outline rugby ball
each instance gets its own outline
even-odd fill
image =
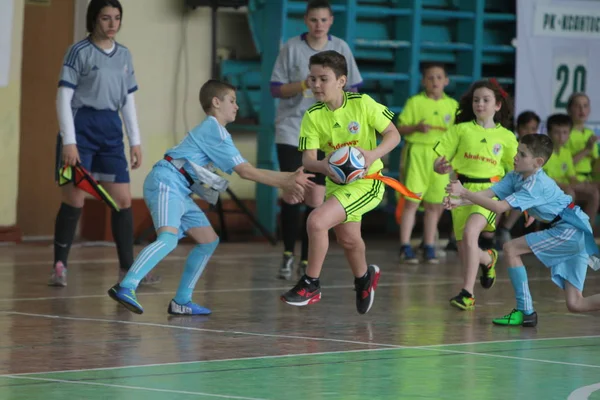
[[[349,146],[344,146],[334,151],[329,158],[329,169],[337,176],[339,181],[343,184],[348,184],[362,178],[366,173],[364,156],[360,151],[353,147]]]

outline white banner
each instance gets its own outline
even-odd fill
[[[600,1],[552,0],[517,0],[517,38],[515,104],[516,108],[515,118],[519,113],[528,110],[536,112],[543,121],[551,114],[559,112],[566,112],[566,101],[573,92],[586,92],[591,101],[591,113],[587,125],[600,135]]]
[[[13,23],[12,25],[13,13],[13,0],[0,0],[0,87],[4,87],[8,86],[10,75],[11,49]]]

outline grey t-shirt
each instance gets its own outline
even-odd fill
[[[271,77],[271,85],[279,85],[302,81],[306,79],[309,73],[309,60],[311,56],[322,51],[333,50],[345,56],[348,64],[348,78],[346,89],[357,87],[363,82],[355,60],[346,42],[339,38],[329,35],[329,40],[323,49],[317,50],[310,47],[306,41],[306,33],[290,39],[284,44],[279,53]],[[301,121],[305,111],[316,102],[309,89],[303,94],[298,94],[292,97],[280,99],[277,111],[275,125],[276,130],[275,143],[298,146]]]
[[[118,111],[125,103],[127,95],[138,89],[130,52],[126,47],[116,43],[113,52],[107,53],[92,43],[90,39],[86,38],[70,47],[65,56],[60,75],[59,86],[74,88],[74,94],[72,102],[72,108],[77,109],[83,107],[89,107],[100,110],[109,110]]]

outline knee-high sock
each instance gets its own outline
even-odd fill
[[[165,257],[173,250],[176,248],[178,241],[178,237],[176,234],[168,232],[161,232],[155,241],[143,249],[138,255],[135,261],[129,270],[127,274],[120,284],[121,287],[132,289],[136,289],[142,279]]]
[[[61,203],[55,222],[54,245],[54,264],[60,261],[66,266],[69,253],[76,232],[78,221],[80,217],[82,209],[80,208],[73,207],[65,203]]]
[[[300,206],[299,204],[290,204],[283,202],[281,204],[281,219],[282,237],[284,244],[284,252],[294,253],[294,249],[298,234],[298,230]]]
[[[188,256],[183,273],[174,301],[179,304],[184,305],[191,301],[192,297],[192,293],[206,265],[217,246],[220,240],[218,239],[212,242],[204,244],[199,244],[194,247]]]
[[[532,300],[528,284],[527,272],[524,266],[514,267],[508,268],[509,276],[515,292],[517,303],[517,309],[528,315],[534,312]]]
[[[112,233],[116,246],[119,260],[120,268],[124,270],[129,270],[134,261],[133,250],[134,241],[133,222],[133,217],[131,208],[122,209],[118,212],[112,210],[111,221]]]

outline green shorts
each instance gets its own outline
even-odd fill
[[[495,228],[496,214],[493,212],[487,209],[477,205],[469,205],[455,208],[451,211],[454,233],[457,241],[462,240],[464,231],[467,221],[472,214],[480,214],[487,220],[487,224],[483,230],[489,232],[494,232]],[[493,183],[465,183],[464,187],[471,191],[476,192],[485,190],[493,186]]]
[[[414,193],[421,193],[421,197],[424,202],[435,204],[442,204],[444,196],[446,196],[445,189],[449,182],[449,174],[437,174],[433,169],[434,161],[438,156],[433,149],[433,145],[407,143],[402,152],[403,172],[403,180],[406,187]],[[419,200],[406,197],[406,201],[419,202]]]
[[[362,216],[376,207],[380,204],[383,198],[385,190],[385,184],[379,180],[367,179],[360,179],[349,184],[345,185],[337,185],[327,178],[326,183],[326,200],[333,196],[340,202],[346,213],[346,220],[343,222],[358,222],[362,220]]]

